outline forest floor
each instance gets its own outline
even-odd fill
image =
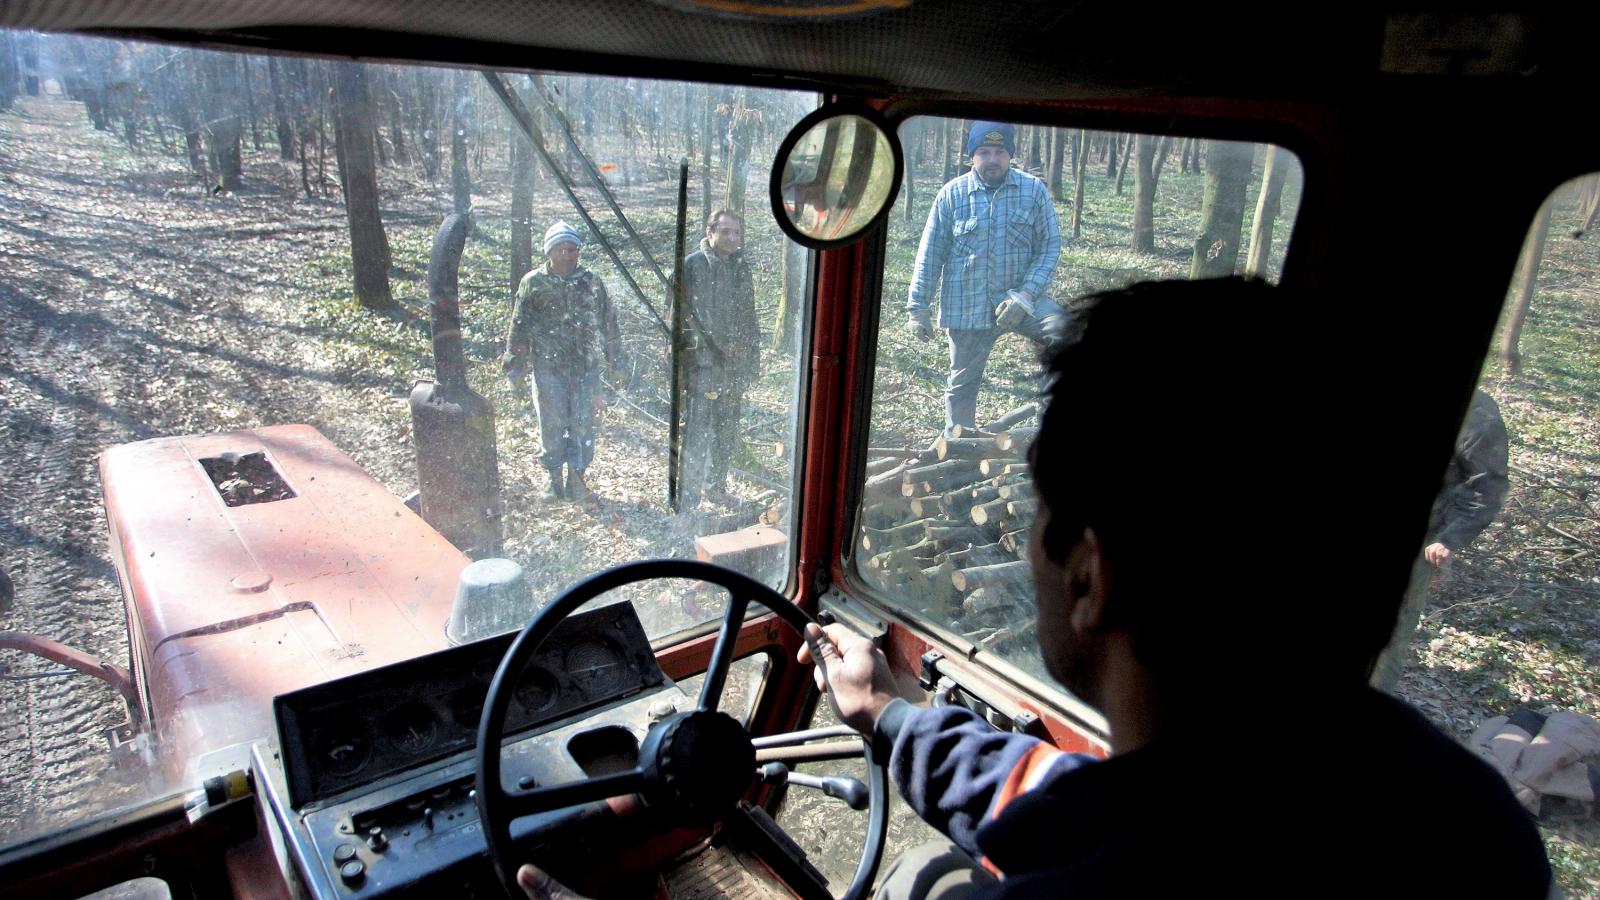
[[[391,280],[403,310],[394,316],[365,314],[350,298],[345,216],[337,197],[306,198],[296,169],[267,151],[249,155],[245,190],[215,197],[196,185],[179,158],[135,152],[89,127],[79,103],[25,98],[0,124],[0,459],[0,563],[17,583],[16,600],[0,613],[0,628],[39,632],[116,662],[128,659],[121,595],[106,543],[96,459],[106,447],[137,440],[290,422],[310,422],[398,496],[416,487],[406,395],[431,366],[422,321],[427,249],[446,201],[435,185],[385,182],[383,210],[396,258]],[[1400,693],[1463,741],[1484,718],[1523,707],[1600,714],[1600,423],[1600,358],[1593,330],[1600,317],[1600,257],[1594,237],[1573,238],[1571,196],[1559,200],[1516,377],[1489,363],[1483,384],[1499,401],[1511,434],[1512,492],[1503,513],[1433,591]],[[655,370],[634,372],[644,389],[606,413],[602,450],[590,482],[603,498],[592,508],[536,502],[543,476],[530,417],[511,403],[494,364],[509,308],[504,209],[486,199],[463,263],[462,294],[473,385],[497,406],[509,556],[539,562],[536,592],[547,593],[596,568],[633,557],[689,553],[694,529],[665,509],[665,466],[652,456],[621,449],[664,446]],[[8,654],[0,668],[0,842],[80,816],[110,797],[103,732],[121,719],[119,700],[98,681],[60,676],[43,661]],[[1126,221],[1103,178],[1090,189],[1099,214],[1063,252],[1066,295],[1139,277],[1187,274],[1181,220],[1160,237],[1155,258],[1122,251]],[[916,440],[937,427],[941,350],[909,345],[887,312],[877,394],[919,398],[905,420],[874,419],[874,440]],[[788,479],[788,462],[760,446],[794,449],[783,423],[793,400],[793,358],[771,355],[752,399],[750,447],[736,462],[758,478],[733,485],[751,503]],[[1540,825],[1569,896],[1600,896],[1600,826],[1571,810],[1546,814]],[[886,305],[897,308],[915,239],[891,233]],[[631,339],[643,350],[654,340],[643,309],[615,292]],[[696,618],[674,602],[662,604],[652,634],[683,626]],[[768,217],[752,215],[750,247],[775,246]],[[1168,171],[1162,195],[1196,192],[1200,179]],[[755,260],[762,296],[778,271],[775,254]],[[1002,411],[1016,398],[1001,389],[984,393],[985,410]],[[564,211],[552,194],[537,222]],[[1001,349],[1022,361],[1021,346]]]

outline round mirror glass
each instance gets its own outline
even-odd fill
[[[798,240],[812,246],[826,246],[849,241],[872,225],[892,203],[899,184],[901,162],[897,144],[879,122],[857,113],[832,113],[823,110],[801,122],[783,145],[773,185],[775,211],[786,231]]]

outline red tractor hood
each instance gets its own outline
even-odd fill
[[[157,439],[117,447],[103,453],[100,463],[111,544],[127,605],[133,667],[162,758],[170,761],[173,774],[201,754],[273,734],[271,700],[275,695],[443,648],[457,578],[468,559],[311,426],[289,425],[220,434]],[[293,497],[229,506],[223,491],[239,496],[239,484],[219,488],[203,461],[214,467],[246,454],[262,454]]]

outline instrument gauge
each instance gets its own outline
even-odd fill
[[[524,672],[523,677],[514,692],[514,696],[519,705],[528,713],[537,713],[549,708],[554,704],[558,694],[558,690],[554,677],[542,668],[531,667]]]
[[[366,764],[371,754],[371,743],[359,727],[344,725],[329,727],[316,737],[313,743],[313,754],[319,759],[329,775],[340,777],[347,777],[360,771]]]
[[[613,691],[621,684],[624,673],[624,662],[617,650],[609,642],[592,639],[578,643],[569,649],[564,660],[567,672],[579,690],[583,692],[587,699],[596,699],[600,695]]]
[[[386,715],[382,721],[382,728],[385,738],[394,746],[403,752],[414,753],[425,750],[433,744],[437,736],[439,722],[437,717],[427,705],[419,702],[410,702],[401,705]]]

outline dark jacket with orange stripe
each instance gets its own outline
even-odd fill
[[[1202,729],[1102,761],[1086,755],[1062,753],[1028,736],[997,732],[975,714],[958,706],[921,709],[897,700],[878,718],[875,740],[891,747],[890,768],[902,794],[916,812],[1004,879],[974,897],[1245,896],[1445,896],[1546,897],[1552,876],[1537,829],[1495,772],[1403,703],[1365,687],[1342,697],[1310,701],[1302,715],[1218,710]]]

